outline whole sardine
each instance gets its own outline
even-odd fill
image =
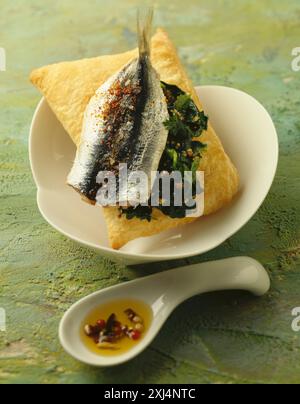
[[[168,132],[163,123],[168,120],[168,112],[166,100],[162,90],[159,76],[151,64],[150,57],[150,44],[152,13],[147,18],[142,28],[138,22],[139,57],[129,63],[117,73],[107,80],[98,90],[87,106],[84,119],[81,143],[78,149],[73,167],[68,177],[68,183],[90,201],[95,203],[100,186],[97,182],[98,172],[117,172],[120,163],[127,164],[128,172],[142,171],[151,179],[151,171],[157,171],[159,163],[167,141]],[[120,199],[124,199],[124,195],[119,195]]]

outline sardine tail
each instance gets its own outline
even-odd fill
[[[151,37],[152,29],[153,15],[154,11],[152,6],[145,13],[141,13],[140,9],[138,12],[137,21],[138,42],[139,52],[140,59],[141,58],[146,56],[150,57],[151,45]]]

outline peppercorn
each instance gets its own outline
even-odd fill
[[[122,327],[119,325],[114,325],[113,330],[114,333],[118,336],[120,336],[122,333]]]
[[[142,333],[144,331],[144,327],[143,324],[139,323],[138,322],[135,326],[135,330],[136,330]]]
[[[132,321],[135,323],[141,323],[142,321],[140,317],[136,315],[136,316],[133,317]]]
[[[84,331],[87,336],[91,338],[98,347],[102,349],[119,349],[119,347],[115,344],[124,338],[127,337],[134,341],[140,339],[142,334],[144,331],[143,319],[136,313],[131,309],[127,309],[125,312],[132,325],[131,327],[118,321],[115,314],[111,314],[107,320],[101,319],[97,320],[96,324],[92,325],[88,324],[84,326]]]
[[[90,325],[85,325],[84,330],[84,331],[87,336],[91,336],[92,334],[92,330]]]
[[[106,325],[106,321],[102,319],[99,319],[97,322],[97,326],[102,330],[104,329]]]
[[[136,340],[140,339],[141,335],[140,331],[136,330],[133,330],[130,335],[130,336],[132,340]]]

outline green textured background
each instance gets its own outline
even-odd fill
[[[180,383],[300,382],[300,335],[291,330],[291,309],[300,305],[300,268],[299,264],[300,242],[299,173],[300,161],[300,74],[291,70],[291,50],[300,45],[300,5],[298,0],[273,0],[157,1],[156,24],[165,27],[178,47],[181,56],[195,84],[219,84],[237,87],[257,97],[272,114],[279,133],[281,153],[278,173],[270,195],[256,216],[237,234],[221,246],[208,254],[179,262],[129,268],[114,264],[64,238],[45,223],[36,206],[36,192],[30,171],[27,152],[29,127],[33,112],[40,96],[30,85],[27,78],[32,68],[49,63],[126,50],[135,45],[135,18],[138,1],[59,0],[0,0],[0,45],[7,51],[7,71],[0,73],[0,306],[7,310],[7,333],[0,333],[0,383],[32,382],[77,383],[157,383],[161,382]],[[257,258],[269,269],[272,279],[272,292],[260,300],[245,293],[229,292],[196,297],[182,305],[172,316],[158,337],[148,350],[130,363],[112,369],[100,370],[87,367],[73,360],[62,351],[57,338],[57,327],[64,310],[78,299],[98,289],[153,272],[179,265],[243,254]]]

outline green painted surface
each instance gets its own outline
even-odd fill
[[[78,299],[98,289],[153,272],[180,265],[184,262],[168,263],[128,268],[114,264],[64,238],[45,223],[38,211],[35,198],[36,191],[30,172],[27,152],[29,127],[34,109],[40,97],[26,80],[30,70],[37,66],[58,61],[126,50],[135,44],[135,8],[140,2],[133,0],[104,1],[100,0],[72,1],[0,0],[0,45],[7,51],[7,72],[0,72],[0,285],[0,306],[7,311],[7,333],[0,332],[0,383],[37,382],[72,383],[189,382],[268,382],[300,382],[300,335],[291,330],[291,309],[300,305],[300,235],[299,228],[300,172],[300,74],[291,70],[291,50],[300,45],[300,1],[243,0],[187,1],[157,1],[156,22],[166,28],[175,42],[195,84],[219,84],[237,87],[257,97],[271,112],[279,132],[281,152],[279,169],[272,191],[261,209],[246,227],[221,246],[208,254],[184,261],[189,263],[244,254],[257,258],[269,269],[272,279],[272,291],[267,297],[256,299],[244,293],[220,293],[197,297],[183,304],[172,316],[156,340],[146,352],[130,363],[113,369],[97,370],[77,363],[63,352],[57,339],[57,327],[64,310]]]

